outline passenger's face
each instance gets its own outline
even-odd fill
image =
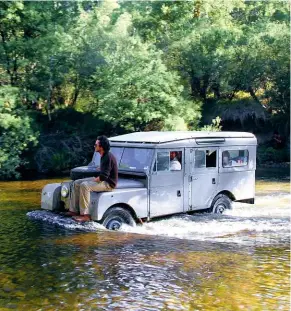
[[[100,141],[98,140],[97,139],[94,146],[95,148],[95,152],[100,152],[102,147],[100,145]]]
[[[176,152],[170,152],[170,160],[173,160],[176,156]]]

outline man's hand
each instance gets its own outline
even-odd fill
[[[94,181],[96,182],[100,182],[100,180],[99,176],[95,178]]]

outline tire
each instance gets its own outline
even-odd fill
[[[216,214],[222,214],[225,210],[230,209],[232,209],[232,200],[227,196],[223,194],[219,194],[221,195],[216,196],[213,201],[210,210],[211,213]]]
[[[119,207],[115,207],[110,209],[105,213],[103,223],[102,221],[103,226],[110,230],[119,230],[123,223],[133,227],[137,224],[136,223],[132,216],[130,212],[123,208]]]

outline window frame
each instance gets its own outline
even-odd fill
[[[169,174],[176,173],[180,173],[184,171],[184,161],[185,153],[183,148],[168,148],[162,149],[156,149],[155,155],[153,161],[152,169],[151,171],[153,175]],[[157,161],[158,153],[163,153],[161,152],[166,152],[168,153],[169,165],[169,169],[167,170],[157,170]],[[181,170],[170,170],[170,152],[181,152],[181,161],[179,161],[181,165]]]
[[[214,170],[218,170],[218,166],[219,164],[218,160],[219,156],[219,148],[217,147],[204,147],[202,148],[195,148],[194,151],[194,156],[193,154],[194,160],[193,158],[194,162],[193,167],[195,172],[196,171],[202,171],[207,170],[209,171]],[[206,151],[208,150],[216,152],[216,160],[215,162],[216,166],[214,167],[207,167],[206,164]],[[201,167],[196,167],[196,151],[204,151],[205,157],[205,166]]]

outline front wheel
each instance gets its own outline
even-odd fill
[[[103,226],[110,230],[119,230],[123,224],[126,224],[131,226],[135,226],[136,224],[130,212],[123,208],[119,207],[115,207],[107,211],[105,214],[103,222],[102,221]]]
[[[232,200],[227,196],[223,194],[221,194],[214,198],[210,211],[211,209],[211,213],[217,214],[221,214],[227,209],[232,209]]]

